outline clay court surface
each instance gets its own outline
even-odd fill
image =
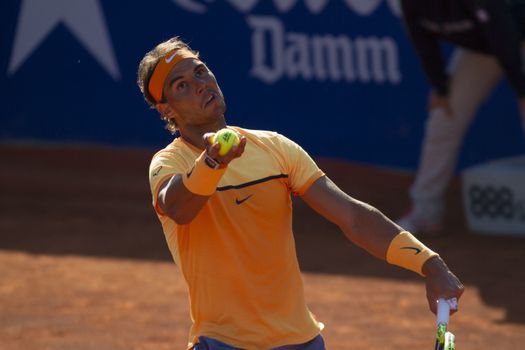
[[[182,278],[170,256],[159,224],[150,205],[147,169],[153,150],[51,146],[5,146],[0,146],[1,169],[0,174],[0,350],[58,350],[185,349],[189,324],[188,303]],[[315,214],[300,201],[296,199],[294,225],[299,259],[303,270],[307,298],[310,308],[326,326],[324,336],[329,349],[433,349],[434,315],[427,310],[423,280],[417,276],[371,257],[348,242],[336,227]],[[441,237],[422,240],[440,253],[465,284],[467,289],[460,303],[461,311],[450,321],[460,350],[503,349],[525,349],[525,238],[485,236],[469,232],[464,222],[458,181],[454,181],[449,192],[450,214],[447,218],[447,234]],[[406,190],[411,181],[411,174],[319,158],[319,163],[328,175],[350,194],[374,205],[392,218],[404,213],[408,202]]]

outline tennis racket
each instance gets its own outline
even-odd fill
[[[457,299],[455,298],[450,299],[446,300],[442,298],[438,300],[437,311],[437,330],[435,346],[435,350],[455,350],[455,338],[454,334],[447,330],[449,319],[450,309],[457,309]]]

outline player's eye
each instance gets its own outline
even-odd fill
[[[179,90],[181,90],[187,87],[188,84],[186,83],[188,82],[182,81],[180,82],[176,85],[176,89]]]

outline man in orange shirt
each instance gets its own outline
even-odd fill
[[[198,54],[176,37],[158,45],[144,57],[139,66],[138,84],[147,102],[158,110],[169,131],[180,134],[168,146],[154,155],[150,165],[149,176],[154,208],[162,225],[168,246],[188,286],[192,322],[187,349],[275,349],[320,350],[325,348],[321,333],[323,326],[306,307],[301,276],[297,260],[292,230],[292,194],[299,196],[316,211],[339,226],[349,239],[375,256],[425,276],[429,306],[435,313],[437,298],[460,298],[464,288],[439,256],[374,208],[345,194],[330,180],[300,146],[278,133],[228,126],[225,119],[226,103],[214,75],[200,59]],[[219,145],[209,143],[213,133],[226,127],[240,135],[240,143],[223,156],[219,156]]]

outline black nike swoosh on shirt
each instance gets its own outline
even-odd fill
[[[415,250],[415,254],[413,255],[419,255],[417,254],[421,253],[422,250],[416,247],[405,246],[407,247],[402,247],[399,249],[408,249]]]
[[[247,200],[251,197],[252,197],[253,194],[251,194],[246,197],[242,199],[240,199],[236,198],[235,201],[237,205],[239,205],[246,201]]]

